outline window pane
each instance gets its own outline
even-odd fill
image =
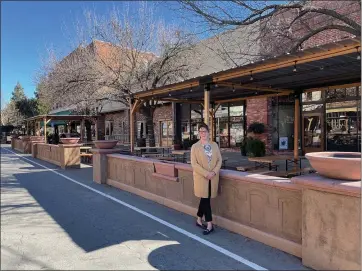
[[[302,96],[302,101],[305,102],[320,101],[322,98],[322,91],[313,91],[315,92],[311,92],[303,93]]]
[[[360,147],[359,138],[360,131],[359,112],[359,101],[348,101],[344,102],[326,103],[327,141],[327,150],[334,151],[359,151]]]

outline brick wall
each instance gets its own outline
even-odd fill
[[[341,21],[330,16],[322,14],[310,13],[304,16],[293,24],[291,28],[287,30],[283,29],[297,16],[296,10],[289,10],[276,15],[270,20],[265,21],[261,25],[261,53],[264,55],[271,56],[284,54],[292,48],[296,41],[310,32],[323,26],[335,24],[342,25]],[[314,7],[319,7],[337,11],[337,13],[342,14],[359,23],[361,18],[360,7],[357,1],[311,1],[311,5]],[[302,48],[305,49],[329,43],[347,38],[351,38],[352,34],[334,29],[324,31],[312,37],[303,43]]]
[[[272,120],[271,99],[265,98],[260,99],[251,99],[247,100],[246,110],[247,118],[247,127],[254,122],[259,122],[264,124],[266,129],[264,134],[254,136],[258,138],[264,142],[266,146],[266,151],[268,155],[272,152],[272,133],[271,135],[272,128],[271,124]]]

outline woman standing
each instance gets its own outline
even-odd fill
[[[209,127],[205,124],[201,124],[199,127],[200,140],[191,147],[191,164],[193,169],[194,189],[195,196],[200,197],[200,202],[197,214],[197,220],[196,225],[204,229],[203,234],[206,235],[214,231],[214,228],[212,222],[212,215],[210,199],[217,197],[219,178],[219,173],[222,162],[221,154],[217,144],[214,142],[209,142]],[[202,218],[204,216],[208,226],[202,225]]]

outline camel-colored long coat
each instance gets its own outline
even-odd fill
[[[222,163],[222,159],[220,151],[218,145],[214,142],[210,143],[212,150],[212,158],[209,168],[208,159],[202,145],[199,141],[192,146],[191,151],[191,164],[193,169],[194,189],[195,196],[202,198],[208,198],[209,194],[208,185],[209,187],[209,181],[206,177],[209,172],[213,171],[217,174],[211,179],[211,192],[210,197],[214,198],[217,196],[219,180],[219,173]]]

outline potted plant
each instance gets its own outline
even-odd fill
[[[249,133],[258,134],[263,134],[265,131],[265,125],[263,123],[257,122],[253,122],[253,123],[249,125],[248,130]]]
[[[248,156],[251,157],[261,157],[265,156],[266,150],[265,143],[259,139],[253,138],[248,138],[246,142],[246,151]]]

